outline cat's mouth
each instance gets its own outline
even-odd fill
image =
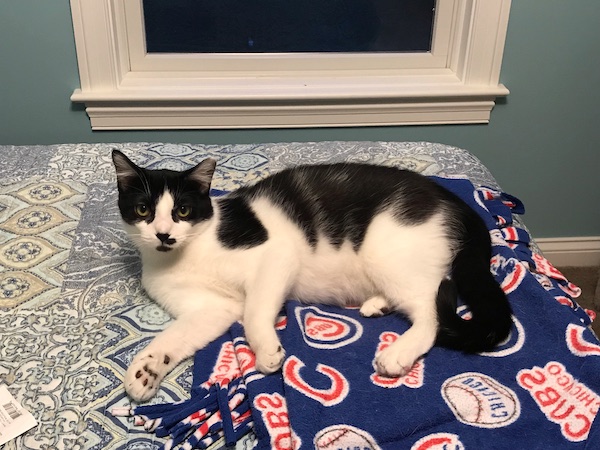
[[[169,234],[165,234],[157,233],[156,236],[159,239],[160,243],[156,248],[157,251],[166,252],[167,252],[173,249],[172,245],[173,245],[177,242],[175,238],[169,237]]]

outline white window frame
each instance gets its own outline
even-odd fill
[[[496,98],[508,95],[508,89],[499,82],[499,78],[511,0],[438,0],[431,53],[381,53],[210,54],[147,54],[145,46],[141,0],[71,0],[71,5],[81,85],[71,96],[71,101],[84,103],[93,129],[185,129],[318,127],[469,123],[487,123]]]

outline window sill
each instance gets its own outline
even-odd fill
[[[226,88],[207,83],[201,88],[170,87],[158,90],[145,88],[84,92],[78,88],[70,99],[75,102],[84,102],[94,130],[141,129],[267,128],[416,125],[427,124],[488,123],[497,97],[508,95],[509,91],[502,84],[496,87],[455,85],[442,88],[438,85],[418,88],[400,87],[383,83],[366,88],[365,84],[354,86],[350,83],[335,86],[330,84],[275,85],[267,83],[255,84],[251,87],[228,84]]]

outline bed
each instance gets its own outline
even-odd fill
[[[541,256],[520,217],[524,207],[517,198],[503,192],[485,166],[468,151],[446,145],[422,142],[320,142],[235,145],[199,145],[151,143],[0,146],[0,381],[36,419],[39,425],[5,445],[4,449],[156,449],[172,445],[174,433],[198,447],[281,448],[293,444],[302,448],[419,449],[528,448],[600,448],[600,425],[594,420],[600,404],[600,344],[588,327],[595,314],[576,305],[578,290]],[[306,317],[340,324],[348,336],[335,336],[346,344],[363,324],[356,310],[311,309],[290,301],[281,317],[282,341],[290,345],[284,373],[262,378],[248,369],[242,331],[238,324],[220,340],[168,375],[152,405],[133,408],[121,385],[128,362],[171,319],[148,299],[140,285],[140,263],[135,250],[122,229],[116,203],[116,186],[111,150],[120,149],[143,167],[185,170],[209,155],[219,160],[213,188],[226,192],[290,165],[327,162],[358,161],[392,165],[434,176],[467,194],[486,216],[495,248],[491,268],[511,300],[515,316],[513,333],[494,355],[467,355],[436,348],[402,380],[373,383],[372,352],[406,328],[401,318],[388,316],[376,320],[375,332],[364,332],[372,353],[339,345],[332,352],[306,339]],[[209,383],[226,345],[234,349],[237,365],[230,380]],[[197,414],[207,397],[223,398],[232,410],[245,405],[231,421],[214,411],[202,418]],[[362,386],[332,398],[326,392],[337,377],[322,364],[330,357],[345,367],[336,370],[348,384]],[[371,381],[354,379],[364,372]]]

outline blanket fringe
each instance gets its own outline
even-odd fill
[[[145,430],[153,432],[159,437],[170,437],[163,447],[164,450],[170,450],[179,446],[183,449],[202,449],[208,447],[220,439],[224,437],[226,446],[233,446],[244,435],[252,430],[253,425],[246,387],[241,377],[231,381],[227,380],[211,385],[209,389],[185,401],[174,404],[168,404],[114,407],[110,411],[113,416],[122,417],[134,417],[134,426],[143,426]]]

